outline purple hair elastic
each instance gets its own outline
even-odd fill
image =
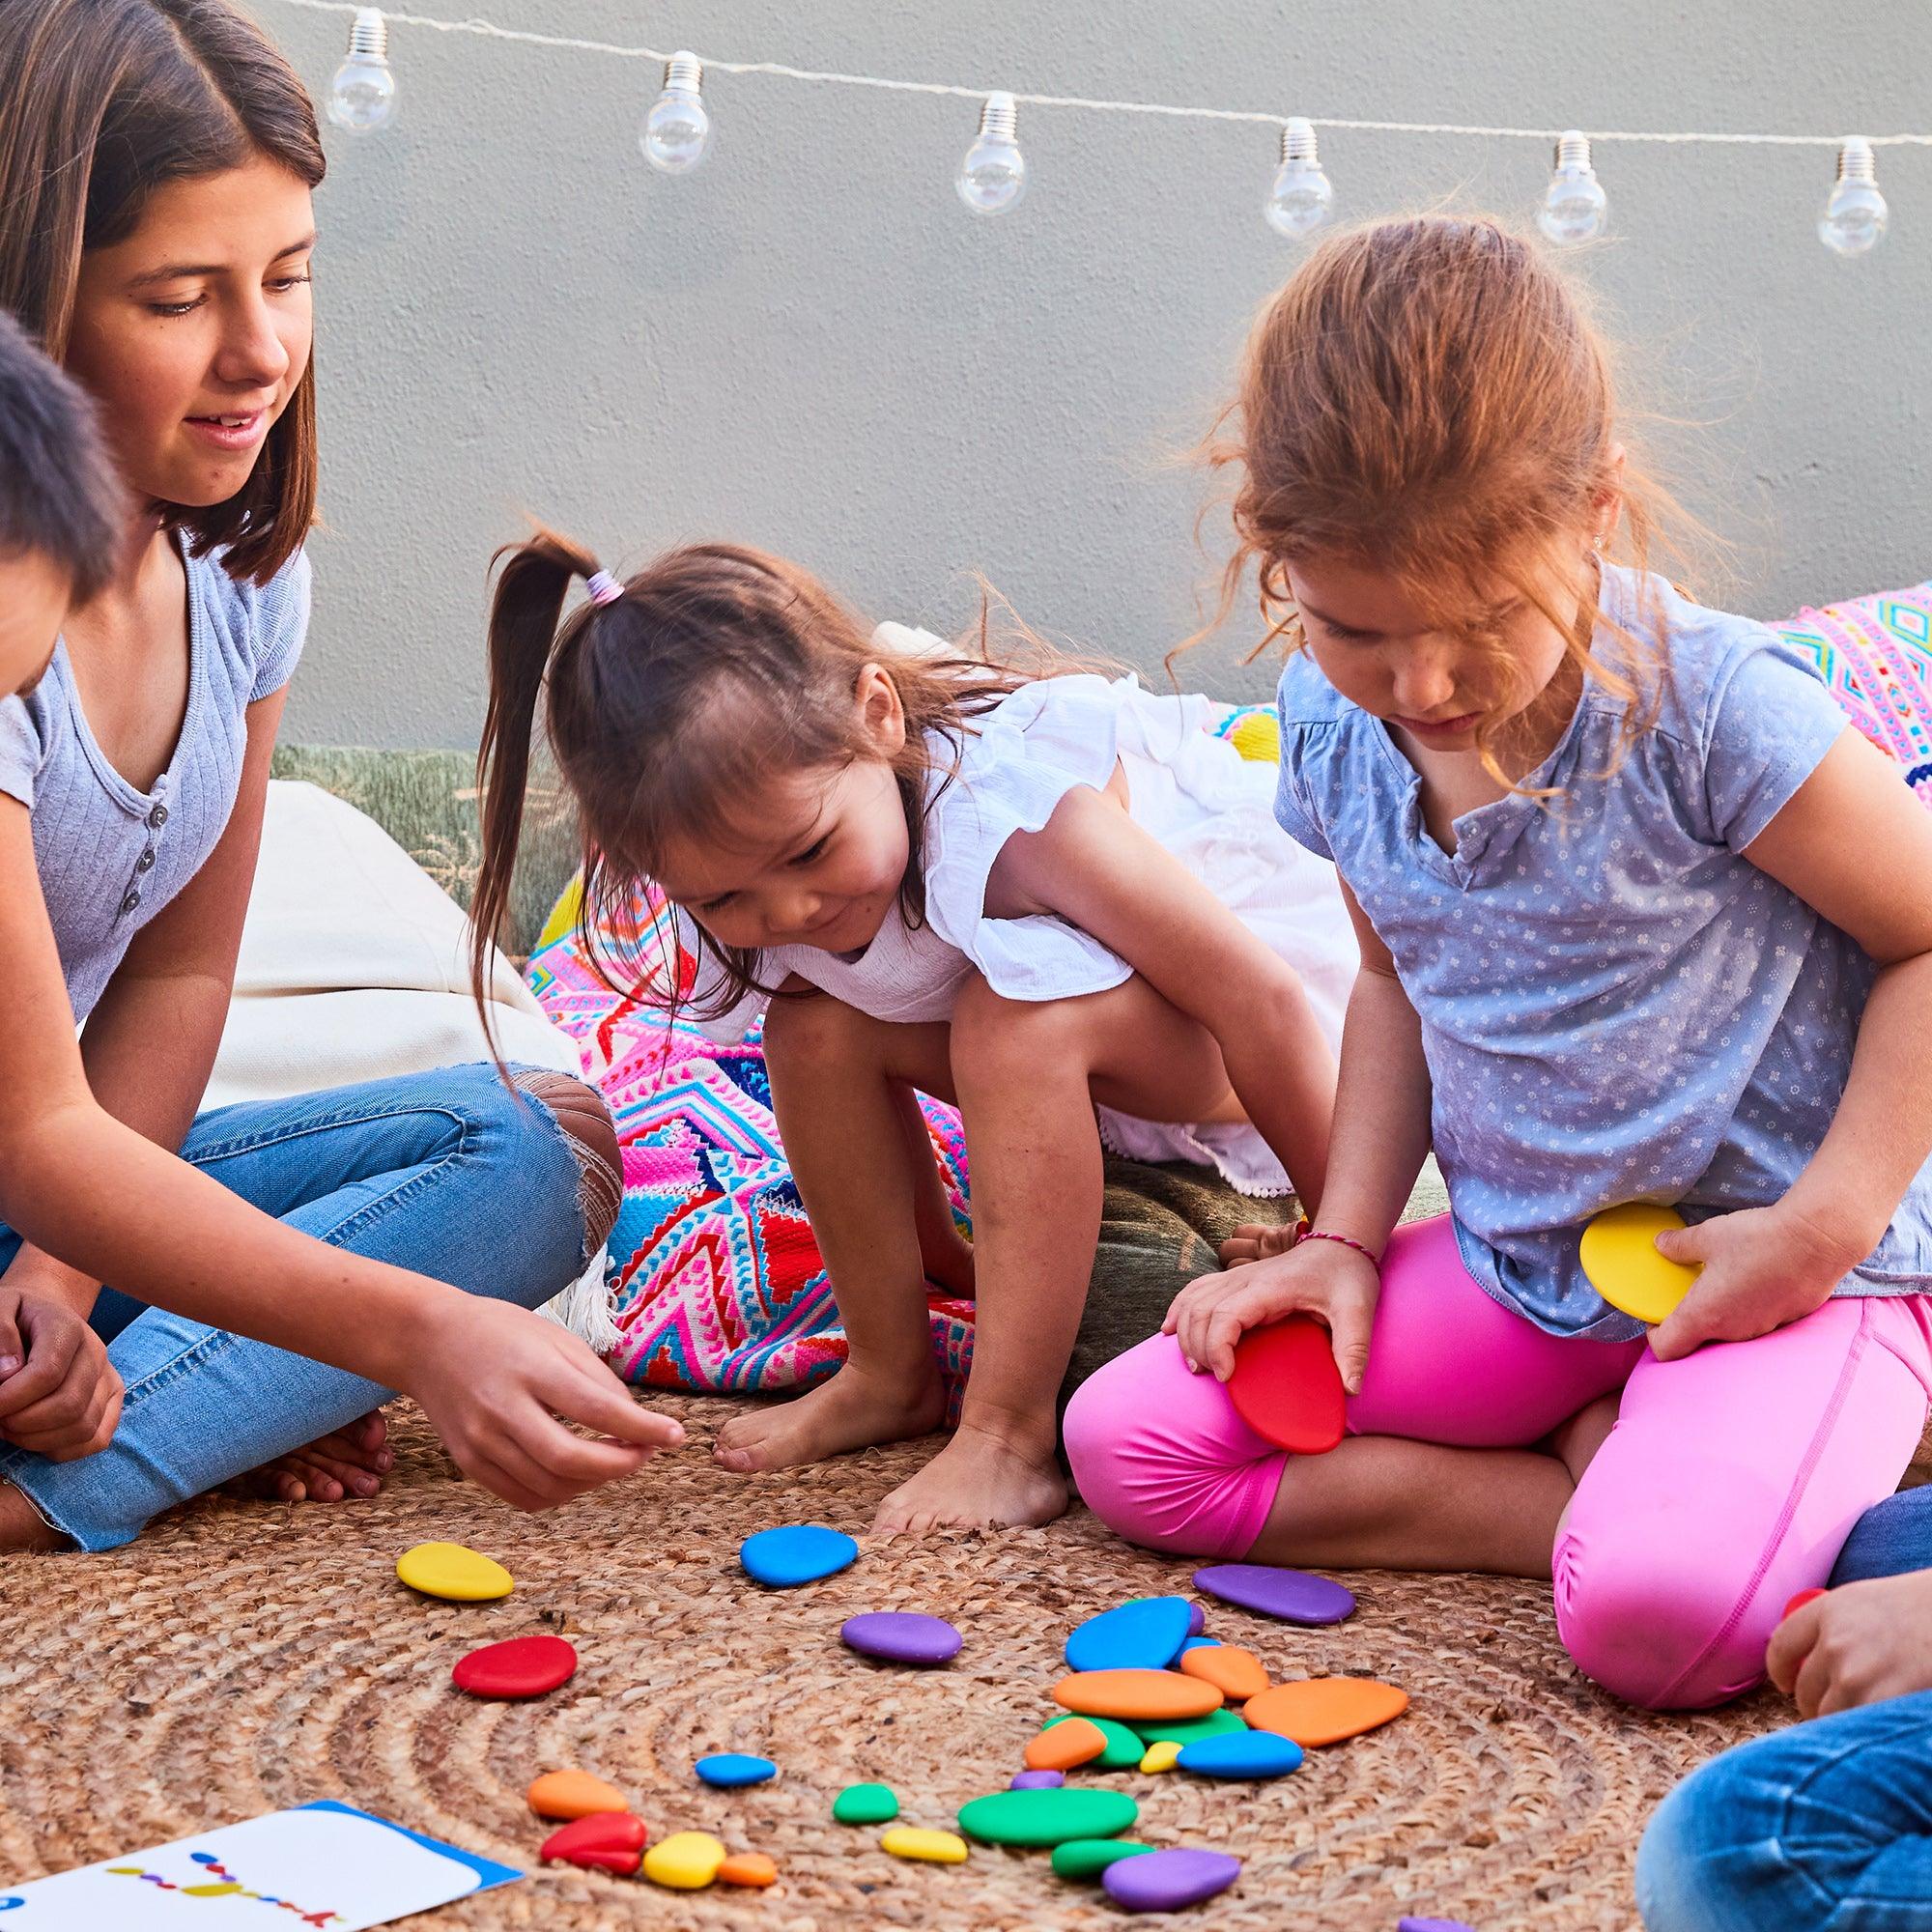
[[[600,607],[618,601],[624,593],[622,584],[600,567],[587,578],[587,590],[592,603]]]

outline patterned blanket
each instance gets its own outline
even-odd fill
[[[596,973],[581,924],[582,901],[573,889],[555,907],[529,962],[529,983],[552,1019],[578,1041],[586,1076],[601,1088],[614,1114],[623,1153],[624,1203],[611,1240],[614,1319],[622,1339],[611,1360],[630,1382],[718,1391],[774,1390],[808,1385],[834,1371],[846,1351],[830,1287],[779,1140],[757,1032],[740,1047],[722,1048],[690,1025],[676,1025],[612,991]],[[1908,781],[1932,806],[1932,582],[1913,589],[1802,612],[1780,629],[1816,658],[1821,673],[1858,729],[1899,761]],[[1133,1321],[1108,1331],[1103,1349],[1083,1358],[1087,1369],[1150,1331],[1173,1291],[1212,1253],[1178,1220],[1151,1244]],[[973,1304],[928,1291],[932,1348],[955,1407],[972,1354]],[[928,1098],[923,1111],[961,1226],[968,1229],[966,1148],[955,1112]],[[1263,707],[1237,707],[1221,716],[1216,726],[1248,756],[1272,762],[1279,751],[1273,717]],[[1267,1217],[1204,1171],[1196,1188],[1216,1198],[1189,1203],[1194,1222]],[[1136,1170],[1134,1184],[1151,1199],[1169,1184],[1154,1170]]]

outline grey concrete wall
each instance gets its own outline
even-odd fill
[[[728,534],[795,554],[868,612],[952,627],[970,616],[980,569],[1044,630],[1147,666],[1186,631],[1210,564],[1192,540],[1202,482],[1171,460],[1206,424],[1256,307],[1295,260],[1259,214],[1276,155],[1270,129],[1037,109],[1021,117],[1032,185],[1021,208],[997,221],[970,218],[951,184],[974,123],[965,102],[714,74],[715,149],[698,173],[671,181],[643,165],[634,136],[659,77],[641,64],[397,28],[398,118],[380,137],[331,135],[317,276],[327,530],[316,539],[318,614],[287,730],[309,741],[468,745],[478,728],[485,558],[532,511],[590,540],[614,566],[696,535]],[[1376,119],[1877,133],[1926,127],[1932,7],[1882,0],[1853,14],[1810,0],[1558,6],[1521,0],[1060,4],[737,0],[475,0],[497,20],[584,37],[973,84]],[[1927,352],[1932,327],[1932,151],[1883,153],[1893,232],[1871,257],[1841,263],[1814,239],[1833,158],[1822,150],[1612,147],[1599,151],[1615,237],[1580,267],[1637,357],[1641,387],[1695,424],[1664,439],[1687,500],[1738,548],[1731,603],[1760,614],[1932,576]],[[1322,152],[1350,217],[1456,201],[1520,212],[1542,188],[1549,156],[1537,143],[1327,133]],[[343,21],[259,0],[258,12],[319,91],[341,54]],[[1245,621],[1193,671],[1206,687],[1261,693],[1267,673],[1235,668]]]

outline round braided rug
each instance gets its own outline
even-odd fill
[[[1044,1855],[979,1847],[956,1868],[900,1862],[877,1850],[877,1831],[833,1824],[830,1800],[846,1782],[881,1779],[900,1794],[903,1823],[951,1828],[964,1800],[1004,1786],[1044,1717],[1071,1624],[1130,1596],[1188,1589],[1188,1567],[1127,1548],[1082,1512],[1043,1529],[869,1543],[854,1569],[803,1590],[762,1591],[736,1565],[740,1538],[774,1522],[815,1520],[862,1533],[876,1502],[930,1447],[908,1444],[771,1478],[725,1476],[707,1460],[712,1432],[737,1404],[670,1397],[694,1439],[635,1481],[541,1518],[522,1517],[461,1483],[412,1409],[391,1410],[397,1468],[381,1499],[327,1507],[203,1499],[111,1555],[0,1558],[0,1875],[15,1882],[318,1798],[334,1798],[529,1871],[526,1880],[412,1922],[455,1928],[764,1927],[1086,1928],[1123,1922],[1101,1892],[1054,1879]],[[1463,1918],[1483,1932],[1633,1927],[1631,1862],[1645,1820],[1670,1786],[1719,1748],[1783,1722],[1789,1710],[1767,1693],[1721,1714],[1662,1718],[1631,1712],[1583,1683],[1555,1642],[1546,1585],[1364,1573],[1357,1615],[1332,1630],[1301,1631],[1208,1602],[1209,1633],[1255,1649],[1275,1678],[1329,1673],[1375,1675],[1410,1691],[1409,1712],[1382,1731],[1325,1751],[1272,1785],[1220,1784],[1176,1773],[1101,1775],[1141,1802],[1138,1838],[1234,1850],[1247,1861],[1236,1889],[1190,1918],[1221,1927],[1390,1932],[1402,1912]],[[777,1858],[782,1877],[772,1891],[685,1893],[534,1861],[546,1831],[523,1801],[533,1776],[564,1766],[592,1771],[624,1788],[655,1837],[693,1828]],[[569,1635],[582,1660],[571,1685],[531,1704],[481,1703],[451,1689],[451,1665],[476,1644],[541,1630]],[[967,1641],[952,1666],[925,1673],[868,1663],[837,1640],[845,1617],[869,1608],[919,1608],[952,1619]],[[465,1543],[508,1564],[518,1589],[494,1605],[419,1599],[393,1577],[404,1548],[433,1539]],[[779,1780],[739,1793],[708,1789],[691,1775],[696,1756],[728,1749],[771,1756]]]

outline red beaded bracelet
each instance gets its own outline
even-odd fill
[[[1345,1235],[1314,1229],[1305,1217],[1297,1224],[1294,1246],[1308,1239],[1320,1239],[1338,1243],[1363,1256],[1379,1274],[1380,1262],[1378,1256],[1364,1244]]]

